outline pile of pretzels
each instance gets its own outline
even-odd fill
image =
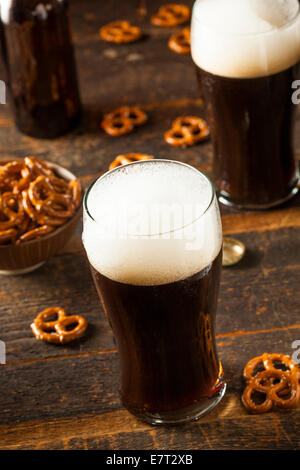
[[[245,407],[250,413],[259,414],[264,413],[270,410],[275,406],[282,409],[288,409],[296,407],[300,400],[300,369],[289,356],[277,353],[270,354],[266,352],[260,356],[255,357],[248,362],[244,368],[243,375],[246,385],[242,397],[242,401]],[[259,402],[255,398],[255,394],[260,396]]]
[[[75,213],[81,202],[81,187],[78,180],[67,181],[60,177],[44,162],[34,157],[26,157],[22,160],[12,161],[0,166],[0,245],[13,244],[18,244],[40,238],[50,233],[70,219]]]

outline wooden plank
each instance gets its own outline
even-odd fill
[[[218,333],[223,333],[244,330],[257,330],[275,327],[285,327],[299,323],[299,307],[300,295],[297,283],[300,260],[300,251],[297,247],[297,240],[299,229],[291,228],[276,231],[254,232],[246,234],[239,234],[238,238],[246,244],[246,255],[238,265],[223,270],[222,281],[219,300]]]
[[[51,418],[77,415],[94,412],[102,413],[115,409],[119,409],[121,405],[118,394],[118,384],[119,370],[118,353],[114,350],[109,351],[95,351],[91,354],[79,354],[72,356],[58,356],[46,359],[41,358],[34,360],[16,364],[8,364],[0,367],[0,423],[37,419],[41,417]],[[275,330],[271,329],[255,335],[251,334],[224,336],[217,339],[218,350],[228,382],[228,393],[240,393],[243,387],[242,370],[249,359],[264,352],[277,352],[292,355],[293,351],[292,343],[299,338],[300,329]]]
[[[251,334],[218,339],[217,344],[229,387],[223,401],[213,410],[196,423],[187,424],[176,429],[177,438],[166,428],[154,428],[138,421],[125,410],[120,403],[118,395],[118,362],[116,352],[96,353],[91,357],[63,358],[53,358],[47,361],[1,367],[0,372],[5,380],[0,381],[1,413],[0,438],[1,448],[64,448],[82,448],[84,444],[89,448],[106,448],[115,449],[130,448],[133,442],[138,442],[136,449],[151,448],[180,448],[180,444],[185,448],[241,448],[241,442],[236,439],[236,431],[240,435],[244,445],[250,448],[256,445],[257,433],[262,434],[261,448],[299,448],[300,435],[296,431],[300,415],[300,409],[285,412],[275,411],[263,416],[250,416],[242,405],[240,399],[244,385],[241,375],[244,365],[252,356],[267,352],[281,352],[290,355],[293,351],[291,344],[300,334],[299,329],[292,331],[273,331],[255,335]],[[9,394],[6,390],[15,391]]]
[[[199,449],[203,450],[224,449],[289,449],[294,450],[300,447],[298,428],[300,423],[300,414],[296,411],[291,411],[287,413],[278,413],[272,412],[267,415],[257,416],[238,417],[232,414],[232,408],[238,401],[238,397],[233,395],[224,399],[227,405],[227,412],[219,413],[218,420],[215,419],[215,412],[205,416],[197,422],[174,428],[169,428],[167,432],[161,428],[153,428],[137,420],[125,410],[121,410],[100,414],[94,414],[75,417],[67,417],[48,421],[40,420],[18,423],[14,427],[10,425],[0,426],[0,433],[3,437],[0,449],[7,450],[37,449],[58,450],[100,450],[132,450],[134,441],[134,450],[141,450],[147,449],[164,450]],[[236,439],[237,431],[239,436],[238,443]],[[223,440],[226,432],[227,439]]]
[[[252,232],[270,231],[288,227],[300,227],[300,207],[296,205],[296,201],[292,201],[295,207],[288,207],[283,209],[279,209],[266,212],[250,212],[224,215],[222,218],[223,232],[225,235]],[[300,200],[297,196],[297,200]]]
[[[91,411],[110,411],[120,407],[117,382],[118,358],[116,353],[101,354],[101,352],[91,356],[61,358],[57,357],[51,360],[39,362],[35,361],[18,365],[9,365],[1,366],[1,400],[0,423],[46,417],[54,417],[75,415]]]

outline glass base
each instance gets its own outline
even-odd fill
[[[152,425],[170,425],[181,424],[197,420],[198,419],[210,411],[220,402],[224,395],[226,390],[226,383],[222,377],[218,379],[217,383],[214,387],[214,391],[211,395],[204,398],[200,401],[182,409],[156,413],[152,413],[145,410],[143,413],[137,413],[128,407],[127,408],[130,412],[140,420]]]
[[[255,210],[266,210],[280,205],[286,202],[295,196],[298,193],[299,189],[296,185],[292,190],[286,197],[271,203],[267,204],[252,204],[242,203],[240,204],[231,199],[230,195],[227,193],[222,191],[218,191],[218,199],[221,204],[238,209]]]

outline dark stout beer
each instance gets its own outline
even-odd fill
[[[83,241],[91,267],[96,287],[105,312],[113,331],[119,353],[121,373],[120,393],[124,405],[136,416],[151,423],[177,423],[197,418],[217,404],[224,394],[225,386],[215,346],[215,319],[222,261],[222,236],[219,211],[213,188],[205,176],[193,168],[180,163],[161,160],[151,160],[123,166],[103,176],[90,188],[85,198]],[[159,215],[154,221],[153,214]]]
[[[267,0],[244,0],[238,3],[233,0],[222,0],[218,1],[199,0],[195,5],[192,30],[192,49],[198,78],[204,98],[207,116],[210,124],[213,148],[213,174],[221,202],[244,208],[267,208],[285,201],[296,193],[299,176],[293,148],[293,133],[296,108],[292,101],[292,82],[299,78],[300,66],[300,27],[299,6],[297,0],[289,0],[285,3],[275,0],[271,3]],[[201,48],[205,36],[207,52]]]
[[[214,337],[214,330],[222,257],[221,251],[218,256],[209,266],[187,279],[168,284],[149,286],[136,286],[117,282],[104,276],[93,269],[95,283],[112,327],[120,356],[122,376],[120,393],[124,405],[134,414],[142,417],[148,413],[153,415],[185,409],[193,413],[194,403],[198,406],[219,388],[219,362],[217,356]]]
[[[68,14],[68,0],[26,0],[9,0],[0,4],[2,56],[6,67],[7,82],[16,124],[21,131],[29,135],[40,138],[53,138],[63,134],[72,129],[79,119],[81,106],[79,96],[74,56]]]
[[[210,126],[214,153],[213,170],[215,183],[219,190],[221,196],[238,206],[251,207],[270,206],[277,202],[286,200],[293,192],[297,185],[298,177],[293,146],[293,133],[296,108],[291,99],[291,84],[299,75],[299,64],[287,70],[267,77],[244,79],[221,77],[197,68],[198,77],[205,95],[206,111]]]

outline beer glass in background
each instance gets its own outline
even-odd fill
[[[292,85],[294,80],[299,79],[300,43],[300,17],[298,0],[287,0],[283,2],[279,0],[197,0],[193,9],[191,35],[191,49],[203,95],[211,131],[213,147],[213,174],[220,201],[225,204],[250,209],[266,209],[284,202],[297,193],[297,185],[299,177],[293,150],[293,133],[295,106],[292,102]]]
[[[221,400],[226,388],[215,344],[215,318],[222,260],[222,231],[218,205],[213,187],[208,179],[196,169],[182,163],[166,160],[139,161],[119,167],[103,175],[90,187],[85,196],[83,241],[99,296],[113,331],[119,353],[121,373],[120,395],[124,405],[137,417],[152,424],[176,423],[194,420],[213,407]]]

